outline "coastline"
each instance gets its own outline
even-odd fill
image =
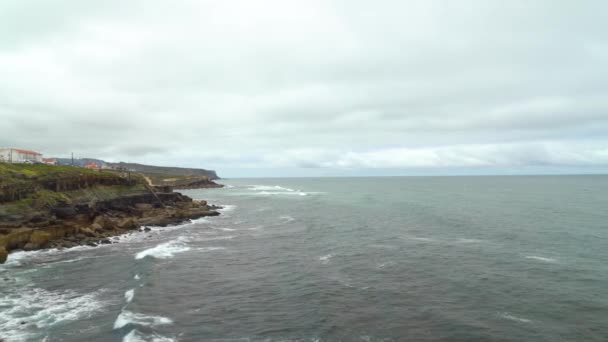
[[[10,229],[8,234],[0,235],[0,263],[4,263],[9,258],[11,252],[20,250],[29,251],[55,248],[60,249],[86,245],[93,247],[103,244],[116,243],[109,238],[122,235],[135,231],[145,232],[150,230],[149,226],[162,227],[179,224],[203,217],[220,215],[219,211],[222,207],[208,205],[206,201],[197,201],[174,191],[174,193],[160,194],[166,204],[162,207],[137,196],[133,196],[119,199],[123,204],[91,213],[81,213],[61,219],[54,219],[50,223],[35,227],[22,227]],[[5,233],[8,228],[1,228]]]
[[[4,174],[0,202],[0,265],[6,261],[12,251],[21,250],[27,251],[56,248],[60,249],[86,245],[92,247],[102,244],[110,244],[115,242],[108,238],[139,230],[144,231],[149,230],[148,226],[165,226],[178,224],[203,217],[220,215],[219,207],[209,204],[203,200],[198,201],[173,190],[172,186],[151,186],[140,174],[131,174],[127,177],[117,173],[90,171],[73,168],[50,167],[33,165],[14,167]],[[37,172],[36,177],[26,177],[33,172]]]

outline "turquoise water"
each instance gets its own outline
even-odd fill
[[[132,234],[114,245],[65,251],[50,251],[13,254],[7,265],[0,266],[0,336],[10,341],[219,341],[608,341],[608,176],[538,176],[534,177],[413,177],[373,178],[259,179],[224,180],[229,188],[186,191],[189,196],[227,206],[222,215],[171,228],[155,228],[149,233]]]

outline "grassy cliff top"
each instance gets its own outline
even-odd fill
[[[121,177],[121,173],[117,172],[92,170],[78,167],[35,164],[16,164],[0,163],[0,215],[49,208],[61,203],[73,203],[94,201],[114,198],[130,193],[145,191],[144,180],[139,174],[133,174],[127,178]]]
[[[0,184],[8,184],[19,183],[23,181],[34,180],[42,181],[61,178],[70,178],[85,175],[96,175],[105,174],[109,177],[116,177],[116,175],[83,168],[68,166],[64,166],[37,164],[20,164],[0,163]]]

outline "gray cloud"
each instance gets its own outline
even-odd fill
[[[362,1],[186,1],[175,3],[160,1],[106,1],[95,4],[67,0],[48,3],[9,0],[0,5],[0,144],[38,149],[52,155],[76,154],[110,159],[221,168],[375,168],[555,165],[607,166],[608,133],[608,28],[603,17],[608,7],[602,0],[573,4],[548,1],[382,1],[373,3]]]

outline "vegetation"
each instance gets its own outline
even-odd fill
[[[86,202],[113,198],[129,192],[145,190],[144,181],[139,174],[125,174],[118,172],[101,171],[69,166],[62,166],[33,164],[16,164],[0,163],[0,214],[9,214],[31,210],[47,209],[62,204],[70,204],[80,202]]]
[[[78,177],[84,175],[94,175],[98,176],[105,173],[100,171],[76,167],[39,164],[22,164],[0,163],[0,186],[10,184],[22,184],[33,180],[40,181],[62,178]],[[115,175],[107,174],[110,177],[115,177]]]

